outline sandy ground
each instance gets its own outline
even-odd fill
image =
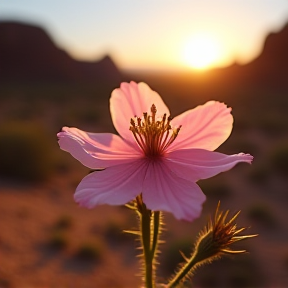
[[[100,287],[130,288],[140,287],[141,282],[140,277],[134,276],[140,272],[139,262],[135,260],[137,243],[133,236],[126,238],[116,237],[113,242],[113,235],[107,238],[107,227],[113,223],[119,230],[135,228],[136,222],[132,212],[119,207],[100,206],[91,210],[78,207],[73,198],[73,192],[75,188],[75,177],[67,174],[66,177],[57,177],[45,184],[36,186],[14,185],[6,183],[1,183],[0,194],[1,231],[0,238],[0,288],[63,288],[85,288]],[[241,224],[252,226],[249,233],[260,233],[259,237],[249,241],[248,249],[252,258],[257,258],[257,270],[260,276],[265,278],[265,282],[256,287],[283,288],[288,287],[288,268],[287,264],[288,248],[287,244],[288,234],[287,223],[285,217],[287,202],[274,196],[278,189],[274,188],[274,195],[263,193],[263,187],[254,187],[252,192],[237,175],[248,167],[242,166],[229,173],[229,182],[238,184],[233,190],[233,200],[229,199],[222,201],[223,206],[235,211],[242,206]],[[207,201],[201,218],[197,220],[193,224],[175,220],[172,215],[165,215],[167,225],[163,237],[169,239],[174,237],[183,238],[188,230],[190,234],[195,233],[199,226],[203,225],[208,215],[214,208],[216,203],[216,199]],[[252,222],[247,218],[245,209],[254,203],[258,203],[261,195],[261,202],[271,202],[271,208],[277,221],[277,226],[268,228],[262,223]],[[51,239],[55,232],[55,225],[62,219],[69,216],[70,222],[69,227],[63,228],[62,232],[67,242],[61,250],[51,246]],[[84,243],[92,243],[100,252],[99,259],[89,260],[77,257],[77,252]],[[212,268],[218,269],[216,264],[211,264]],[[283,195],[280,187],[278,193]],[[277,200],[272,202],[272,198]]]
[[[141,281],[133,275],[139,272],[134,260],[134,240],[129,241],[116,248],[104,238],[105,224],[110,222],[117,223],[125,223],[127,215],[119,208],[103,206],[93,210],[82,209],[74,202],[72,188],[59,181],[55,181],[44,187],[7,187],[1,190],[1,200],[0,204],[1,218],[0,252],[1,256],[0,281],[0,287],[17,287],[21,288],[28,287],[72,287],[134,287]],[[65,238],[68,243],[62,250],[50,246],[50,240],[53,234],[55,224],[62,216],[71,217],[72,221],[71,227],[64,230]],[[98,260],[81,259],[76,256],[77,252],[84,243],[91,243],[100,250],[101,256]]]
[[[87,171],[77,169],[53,177],[45,183],[37,185],[29,185],[0,181],[0,221],[1,225],[0,236],[0,288],[140,288],[141,282],[139,261],[134,257],[141,252],[136,250],[138,243],[133,235],[123,236],[121,230],[136,228],[137,222],[132,212],[122,207],[100,206],[91,210],[79,207],[73,200],[73,194],[76,186]],[[213,191],[208,193],[201,218],[191,223],[175,220],[171,214],[165,214],[166,230],[163,236],[167,243],[163,245],[164,251],[176,239],[195,238],[196,233],[205,224],[209,214],[213,213],[219,199],[223,208],[233,211],[242,210],[239,219],[240,226],[251,226],[247,233],[260,235],[246,242],[240,247],[248,250],[250,254],[245,255],[247,261],[255,264],[248,266],[243,261],[236,267],[241,273],[239,280],[234,281],[233,287],[288,288],[288,229],[287,218],[288,188],[287,177],[281,177],[275,173],[260,182],[251,182],[248,177],[252,166],[241,164],[230,171],[223,174],[216,182],[229,188],[229,194],[213,194],[215,180],[211,179],[205,180]],[[230,269],[238,261],[236,257],[225,261],[221,260],[198,270],[193,287],[212,287],[231,288]],[[252,208],[258,205],[266,205],[270,216],[272,215],[273,221],[262,219],[254,219],[249,216]],[[268,141],[264,136],[255,132],[241,136],[248,139],[252,139],[257,147],[264,147],[259,153],[265,155],[265,147],[261,144]],[[79,257],[79,251],[88,243],[99,254],[93,259]],[[65,243],[59,249],[51,244],[59,233]],[[59,221],[69,218],[68,225],[59,228]],[[255,157],[255,165],[260,157]],[[203,191],[208,192],[204,185]],[[161,257],[162,265],[165,259]]]

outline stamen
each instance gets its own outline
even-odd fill
[[[152,123],[155,123],[155,118],[157,111],[156,107],[153,103],[151,107],[152,119]]]
[[[153,104],[150,109],[151,115],[144,111],[142,118],[135,116],[135,119],[132,118],[130,121],[130,129],[137,143],[147,157],[157,157],[162,156],[165,151],[175,140],[181,128],[181,126],[173,130],[170,123],[173,118],[169,117],[165,113],[162,118],[156,120],[156,116],[157,112],[156,106]]]

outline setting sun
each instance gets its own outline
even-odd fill
[[[209,35],[201,34],[196,35],[186,42],[183,52],[183,59],[186,64],[194,69],[202,70],[210,67],[219,62],[220,54],[220,45],[215,38]]]

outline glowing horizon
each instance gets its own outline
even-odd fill
[[[194,70],[222,67],[237,63],[244,64],[254,59],[261,52],[264,40],[269,33],[280,29],[288,19],[288,2],[284,0],[251,1],[245,0],[219,0],[216,4],[214,0],[192,1],[181,0],[176,2],[172,1],[156,0],[152,2],[127,0],[121,2],[114,0],[108,0],[103,2],[84,0],[76,0],[72,2],[67,0],[59,1],[52,0],[48,2],[29,0],[24,1],[18,0],[0,2],[0,20],[18,20],[35,24],[45,29],[52,38],[56,45],[68,52],[71,56],[79,60],[94,61],[109,54],[121,69]]]

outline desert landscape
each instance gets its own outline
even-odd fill
[[[135,235],[125,234],[123,230],[137,228],[137,218],[132,211],[125,207],[103,205],[90,210],[78,206],[73,199],[75,189],[83,177],[90,172],[67,153],[59,149],[56,135],[64,125],[92,132],[114,132],[109,110],[109,100],[112,90],[118,87],[122,81],[143,81],[160,94],[171,111],[173,117],[209,100],[219,100],[231,107],[235,122],[231,137],[217,150],[226,154],[242,152],[254,155],[253,165],[239,164],[234,169],[199,183],[207,198],[200,218],[191,223],[177,220],[170,214],[164,213],[165,227],[161,237],[165,243],[161,244],[162,253],[159,257],[158,279],[165,281],[182,260],[179,250],[188,256],[193,248],[193,242],[220,200],[222,209],[229,209],[232,213],[241,210],[238,222],[239,227],[249,227],[248,234],[260,234],[255,238],[234,247],[245,250],[249,253],[233,257],[227,257],[199,269],[192,282],[188,282],[185,287],[242,287],[281,288],[288,287],[288,226],[287,219],[288,183],[288,24],[278,32],[267,35],[262,52],[256,59],[245,65],[235,64],[227,68],[215,69],[202,73],[191,72],[159,73],[120,70],[109,55],[96,62],[83,62],[74,60],[64,51],[58,48],[44,30],[32,25],[14,22],[0,22],[0,209],[1,221],[0,244],[0,288],[130,288],[141,287],[139,256],[139,241]]]

